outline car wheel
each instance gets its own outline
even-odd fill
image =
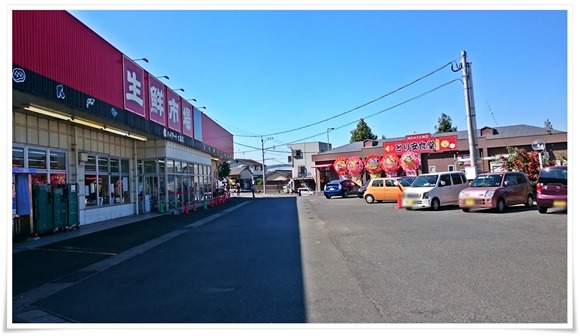
[[[342,196],[344,198],[348,197],[348,191],[346,190],[344,190]]]
[[[539,206],[537,207],[539,212],[539,213],[544,214],[546,213],[548,208],[547,207],[543,207]]]
[[[533,206],[533,197],[532,195],[528,195],[527,200],[525,204],[526,205],[524,206],[528,208]]]
[[[497,212],[502,213],[504,212],[506,207],[505,202],[503,198],[499,198],[497,202],[496,209]]]
[[[368,204],[372,204],[374,201],[374,197],[371,195],[369,194],[365,196],[365,199]]]
[[[438,198],[434,198],[431,203],[431,209],[436,211],[440,209],[440,202]]]
[[[325,195],[326,198],[329,199],[332,197],[329,195]]]
[[[464,212],[468,212],[471,210],[468,208],[462,208],[462,211]]]

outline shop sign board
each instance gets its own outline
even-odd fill
[[[415,135],[409,135],[404,138],[406,139],[383,143],[384,155],[393,154],[401,154],[408,151],[418,153],[442,152],[445,151],[456,151],[458,147],[457,142],[457,135],[447,136],[433,137],[429,134],[417,134]]]
[[[193,105],[189,103],[184,99],[182,99],[182,104],[181,102],[182,110],[182,133],[192,138],[193,138]]]
[[[153,76],[149,75],[149,116],[150,120],[163,126],[167,126],[166,123],[166,113],[165,98],[166,90],[165,86],[158,80]]]
[[[180,97],[171,89],[167,89],[166,94],[167,92],[167,124],[168,128],[181,133],[182,129],[181,128],[182,124],[181,109],[181,101]]]
[[[125,109],[138,115],[145,117],[145,104],[147,91],[145,85],[145,70],[124,55],[123,57],[123,70],[124,92],[124,105]]]

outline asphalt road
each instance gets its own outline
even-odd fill
[[[13,255],[15,275],[27,276],[26,270],[17,269],[23,262],[37,262],[38,278],[13,289],[14,323],[372,323],[389,324],[412,323],[482,323],[563,324],[568,323],[567,214],[563,212],[540,215],[537,211],[515,206],[502,215],[487,211],[465,213],[453,207],[436,211],[396,209],[393,203],[368,203],[355,197],[327,199],[317,196],[244,199],[204,217],[165,216],[131,227],[123,228],[126,240],[116,234],[98,237],[93,235]]]

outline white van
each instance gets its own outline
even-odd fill
[[[461,191],[470,186],[464,173],[460,171],[452,171],[450,172],[442,172],[419,175],[407,189],[403,193],[402,206],[408,210],[412,209],[429,208],[433,210],[439,210],[440,206],[454,205],[458,205],[458,198]]]

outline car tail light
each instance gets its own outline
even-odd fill
[[[542,185],[543,184],[539,182],[536,184],[536,188],[537,194],[541,194]]]

